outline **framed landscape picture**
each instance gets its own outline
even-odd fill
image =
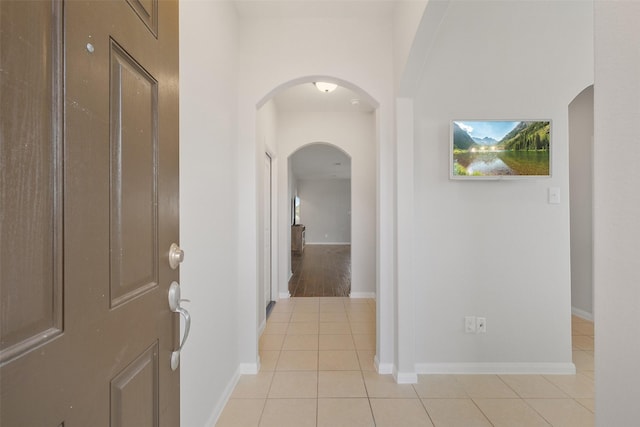
[[[490,120],[453,120],[451,124],[450,159],[450,179],[491,179],[541,177],[551,177],[551,159],[552,137],[550,120],[528,120],[512,121]]]

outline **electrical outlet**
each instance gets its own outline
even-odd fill
[[[486,328],[486,318],[482,317],[477,317],[476,322],[476,332],[479,333],[486,333],[487,329]]]
[[[474,316],[465,316],[465,333],[476,333],[476,317]]]

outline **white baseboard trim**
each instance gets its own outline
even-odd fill
[[[589,321],[593,321],[594,317],[593,313],[590,313],[581,309],[575,308],[577,307],[572,307],[572,311],[571,309],[572,314],[576,316]]]
[[[395,378],[397,384],[417,384],[418,382],[418,377],[416,372],[396,372],[394,368],[394,374],[393,372],[394,380]]]
[[[279,299],[290,299],[291,297],[289,290],[284,292],[280,292],[279,295]]]
[[[373,299],[377,298],[375,292],[351,292],[349,296],[351,297],[349,298],[360,299],[366,298],[369,299]]]
[[[254,363],[240,363],[239,368],[240,374],[245,375],[257,375],[260,369],[260,362],[258,357],[258,361]]]
[[[228,402],[232,393],[236,386],[241,376],[240,368],[239,366],[232,378],[227,385],[224,390],[222,396],[219,400],[214,406],[211,414],[206,424],[208,426],[215,426],[220,417],[225,406]]]
[[[374,358],[374,365],[377,372],[377,373],[382,375],[393,374],[394,370],[393,364],[391,363],[380,363],[377,354]]]
[[[415,365],[417,374],[561,374],[572,375],[576,373],[576,366],[572,363],[419,363]]]
[[[305,246],[308,245],[335,245],[350,246],[351,244],[351,242],[305,242]]]

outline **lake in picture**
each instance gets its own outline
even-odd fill
[[[453,176],[485,176],[489,177],[504,176],[550,176],[550,121],[453,121]]]

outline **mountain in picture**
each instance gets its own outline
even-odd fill
[[[463,150],[467,150],[476,144],[471,136],[467,132],[460,128],[458,124],[454,122],[453,125],[453,143],[454,149]]]
[[[500,141],[499,148],[504,150],[515,151],[548,151],[550,146],[550,121],[538,121],[524,122],[524,121],[519,124]]]
[[[491,136],[471,136],[467,130],[454,121],[453,124],[453,146],[455,150],[460,150],[485,149],[482,147],[491,147],[495,150],[506,151],[548,151],[550,146],[550,121],[530,121],[512,122],[517,123],[513,129],[498,139]],[[485,122],[464,122],[464,124],[475,123],[486,125],[493,123],[489,121]],[[477,133],[474,129],[473,133]]]
[[[487,136],[487,137],[482,138],[476,137],[472,137],[472,138],[477,144],[486,146],[490,146],[498,144],[499,141],[493,138]]]

